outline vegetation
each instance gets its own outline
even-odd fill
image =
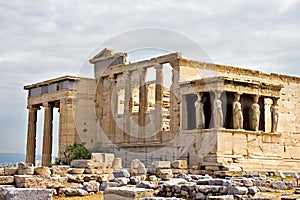
[[[68,165],[70,164],[72,160],[85,159],[89,159],[91,158],[91,154],[85,146],[81,144],[76,144],[75,142],[75,144],[67,146],[62,157],[56,159],[55,164],[59,164]]]

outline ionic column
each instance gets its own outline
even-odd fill
[[[162,141],[162,135],[163,117],[162,111],[163,101],[163,66],[161,65],[157,65],[159,66],[155,66],[156,72],[155,92],[155,123],[157,132],[156,135],[156,140]]]
[[[179,131],[180,125],[180,100],[179,81],[179,70],[180,72],[179,62],[170,63],[172,66],[172,84],[170,90],[170,133],[173,134],[172,136],[176,135]]]
[[[28,129],[27,138],[26,157],[26,163],[31,163],[34,165],[35,165],[35,161],[36,145],[36,131],[37,115],[37,111],[39,108],[32,105],[29,105],[27,106],[28,110]]]
[[[123,136],[125,140],[125,142],[130,142],[130,114],[132,109],[131,102],[131,73],[130,71],[126,71],[124,74],[125,82],[125,90],[124,107],[124,125]]]
[[[278,122],[279,115],[278,108],[278,98],[273,98],[273,103],[270,109],[271,113],[271,132],[275,133],[277,132]]]
[[[181,116],[180,114],[181,120],[180,119],[181,123],[181,130],[187,130],[188,128],[188,121],[187,117],[188,119],[187,106],[187,96],[185,95],[184,94],[181,98]]]
[[[223,115],[222,106],[222,102],[220,98],[221,97],[221,93],[222,92],[218,91],[216,92],[215,93],[214,105],[213,109],[214,123],[214,128],[222,128],[223,126]]]
[[[44,128],[43,143],[42,162],[42,166],[47,166],[51,164],[52,158],[52,130],[53,112],[53,108],[51,104],[47,102],[42,105],[45,107],[44,120]]]
[[[60,100],[59,107],[59,147],[58,149],[59,157],[63,156],[63,153],[68,145],[72,145],[77,142],[76,139],[76,131],[74,118],[73,113],[73,105],[72,98],[68,97]]]
[[[251,107],[252,111],[252,130],[257,131],[259,130],[260,114],[260,107],[258,103],[259,97],[258,95],[255,95],[253,98],[254,101]]]
[[[111,74],[113,75],[109,75],[108,79],[110,82],[108,103],[110,105],[108,105],[110,109],[109,114],[109,138],[113,144],[114,143],[116,142],[116,125],[115,112],[116,98],[115,100],[116,95],[114,94],[115,92],[116,80],[115,75]]]
[[[139,132],[138,136],[139,142],[145,142],[145,123],[147,107],[147,90],[145,82],[146,82],[146,68],[139,68],[138,70],[140,75],[139,80],[139,113],[138,118]]]

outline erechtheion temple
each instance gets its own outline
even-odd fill
[[[109,49],[105,49],[90,60],[94,67],[95,79],[67,76],[26,86],[28,92],[28,108],[29,112],[26,161],[34,164],[35,158],[37,112],[41,107],[45,108],[43,144],[43,166],[51,162],[52,146],[52,118],[53,108],[59,108],[59,153],[62,153],[66,146],[75,143],[82,143],[90,147],[100,141],[104,146],[110,147],[117,156],[122,157],[125,167],[135,158],[141,159],[146,165],[156,160],[174,160],[179,158],[187,160],[189,165],[204,168],[217,169],[222,166],[229,167],[240,166],[246,171],[300,170],[300,78],[277,74],[272,74],[229,66],[207,63],[185,59],[180,53],[174,53],[157,57],[147,60],[131,63],[127,62],[127,53],[115,53]]]

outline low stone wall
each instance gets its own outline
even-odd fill
[[[295,195],[300,192],[297,188],[297,182],[293,181],[287,182],[270,179],[263,175],[243,175],[240,169],[235,168],[236,171],[211,171],[210,175],[201,173],[209,170],[192,169],[188,169],[186,161],[182,160],[177,160],[172,162],[164,161],[155,161],[150,168],[146,169],[144,164],[137,159],[133,160],[130,169],[122,169],[120,159],[118,159],[118,166],[113,167],[113,161],[106,164],[102,162],[89,160],[81,160],[73,161],[70,166],[36,167],[23,163],[19,164],[18,168],[10,168],[0,169],[0,199],[17,199],[21,196],[25,197],[30,194],[38,196],[32,199],[39,199],[39,196],[48,195],[46,199],[50,199],[54,196],[83,196],[100,192],[104,192],[104,199],[155,199],[155,197],[160,197],[159,199],[169,198],[173,197],[177,199],[253,199],[262,198],[262,192],[272,192],[285,193],[285,190],[295,189]]]

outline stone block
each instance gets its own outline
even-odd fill
[[[20,162],[19,164],[18,162],[18,175],[33,175],[34,173],[34,168],[33,164],[29,163]]]
[[[49,168],[45,166],[40,166],[42,167],[36,167],[34,170],[34,174],[44,176],[48,176],[52,173],[51,172]]]
[[[68,182],[77,183],[83,183],[84,181],[84,175],[80,174],[73,175],[69,174],[65,176],[68,178]]]
[[[246,187],[235,186],[231,186],[229,187],[228,188],[228,194],[231,195],[246,195],[248,192],[248,188]]]
[[[120,186],[124,186],[128,184],[130,181],[130,179],[125,177],[118,177],[120,178],[115,178],[112,180],[111,181],[111,182],[115,182],[119,184]]]
[[[122,169],[123,168],[122,165],[122,158],[115,158],[112,165],[113,170],[118,171]]]
[[[92,181],[85,183],[82,189],[86,190],[88,192],[99,192],[100,187],[100,183],[99,183],[95,181]]]
[[[66,177],[41,177],[29,175],[14,175],[16,186],[18,188],[61,188],[66,186],[68,178]]]
[[[179,169],[187,169],[188,165],[187,167],[187,161],[185,160],[176,160],[171,163],[172,168]]]
[[[68,173],[73,174],[83,174],[85,170],[84,168],[70,168],[68,172]]]
[[[134,159],[133,161],[132,159],[130,170],[131,175],[136,176],[142,175],[146,175],[147,174],[147,170],[144,164],[138,159]]]
[[[63,175],[67,174],[70,167],[68,166],[52,166],[52,170],[51,168],[52,174]]]
[[[114,154],[110,153],[92,153],[92,155],[91,160],[95,162],[101,162],[111,167],[112,167],[115,156],[114,158]]]
[[[12,168],[4,168],[4,174],[7,176],[12,176],[18,174],[18,168],[14,167]]]
[[[103,191],[110,187],[119,187],[120,185],[118,183],[114,182],[105,182],[101,183],[100,187],[100,191]]]
[[[0,168],[0,176],[4,176],[5,175],[4,168]]]
[[[2,191],[0,191],[1,194],[2,192],[2,197],[0,194],[0,199],[13,200],[24,200],[28,199],[41,200],[51,200],[52,198],[52,190],[50,189],[35,189],[29,188],[31,189],[25,188],[10,188],[8,189],[2,189]]]
[[[160,178],[164,180],[167,180],[173,178],[173,174],[171,169],[157,169],[156,171],[156,175]]]
[[[130,176],[130,174],[127,169],[122,169],[122,170],[114,172],[113,173],[113,174],[115,178],[124,177],[129,178]]]
[[[72,160],[70,164],[70,167],[73,168],[96,168],[96,163],[91,160]]]
[[[232,195],[223,195],[221,196],[208,196],[207,199],[210,200],[210,199],[215,200],[234,200],[234,196]]]
[[[15,183],[14,182],[14,176],[0,176],[0,185],[7,185]]]
[[[155,161],[151,164],[154,168],[165,169],[171,168],[171,164],[170,161]]]
[[[124,187],[113,187],[107,188],[104,192],[104,200],[137,200],[143,197],[153,197],[153,190],[151,189],[139,188],[123,186]]]

